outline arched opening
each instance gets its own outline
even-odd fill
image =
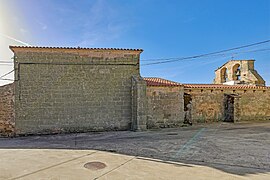
[[[223,118],[225,122],[236,122],[238,120],[239,116],[238,117],[239,111],[239,100],[240,96],[236,94],[224,94],[224,118]]]
[[[240,64],[235,64],[233,67],[233,80],[241,80],[241,73],[240,68]]]
[[[227,82],[228,80],[228,71],[226,67],[225,67],[221,69],[221,83]]]
[[[192,96],[190,94],[186,93],[184,93],[184,110],[185,114],[184,119],[184,124],[187,124],[192,125],[192,115],[191,117],[192,111],[191,113],[192,109]]]

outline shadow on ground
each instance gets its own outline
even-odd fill
[[[238,175],[245,175],[270,172],[270,122],[265,123],[250,123],[232,124],[222,123],[207,125],[199,125],[192,127],[188,127],[176,129],[168,129],[140,132],[123,131],[113,132],[92,133],[66,134],[50,135],[9,138],[0,138],[0,149],[16,148],[21,149],[25,148],[42,149],[92,149],[113,152],[129,155],[146,157],[158,159],[168,162],[169,161],[200,165],[216,168],[225,172]]]

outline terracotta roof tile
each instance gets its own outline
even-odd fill
[[[146,82],[148,87],[149,86],[184,86],[184,88],[190,89],[194,88],[195,89],[260,89],[264,90],[266,89],[270,89],[270,87],[266,86],[245,85],[232,85],[214,84],[183,84],[168,80],[160,78],[154,77],[146,77],[148,78],[143,78]]]
[[[182,84],[168,80],[160,78],[152,77],[146,77],[148,78],[143,78],[146,82],[148,87],[149,86],[167,86],[165,87],[170,86],[182,86]]]
[[[262,86],[248,85],[231,85],[215,84],[184,84],[184,88],[199,88],[216,89],[270,89],[270,87],[266,86]]]
[[[74,47],[46,47],[30,46],[10,46],[9,45],[10,49],[17,48],[26,48],[41,49],[71,49],[75,50],[73,49],[80,50],[119,50],[134,51],[143,51],[143,49],[136,49],[120,48],[90,48]]]

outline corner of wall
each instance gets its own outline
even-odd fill
[[[146,130],[146,115],[147,111],[146,92],[146,83],[141,76],[132,76],[132,118],[131,129],[135,131],[139,131]]]

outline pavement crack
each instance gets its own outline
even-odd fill
[[[136,156],[134,156],[134,157],[126,161],[118,166],[103,174],[93,179],[94,180],[96,180],[108,174],[122,166],[126,164],[136,158],[138,157]]]
[[[11,180],[15,180],[21,178],[37,173],[51,168],[56,167],[63,164],[79,159],[84,157],[89,156],[93,154],[98,152],[99,151],[94,151],[96,152],[88,153],[86,154],[78,157],[67,160],[60,163],[59,163],[46,167],[33,172],[29,173],[19,176],[9,179]]]

